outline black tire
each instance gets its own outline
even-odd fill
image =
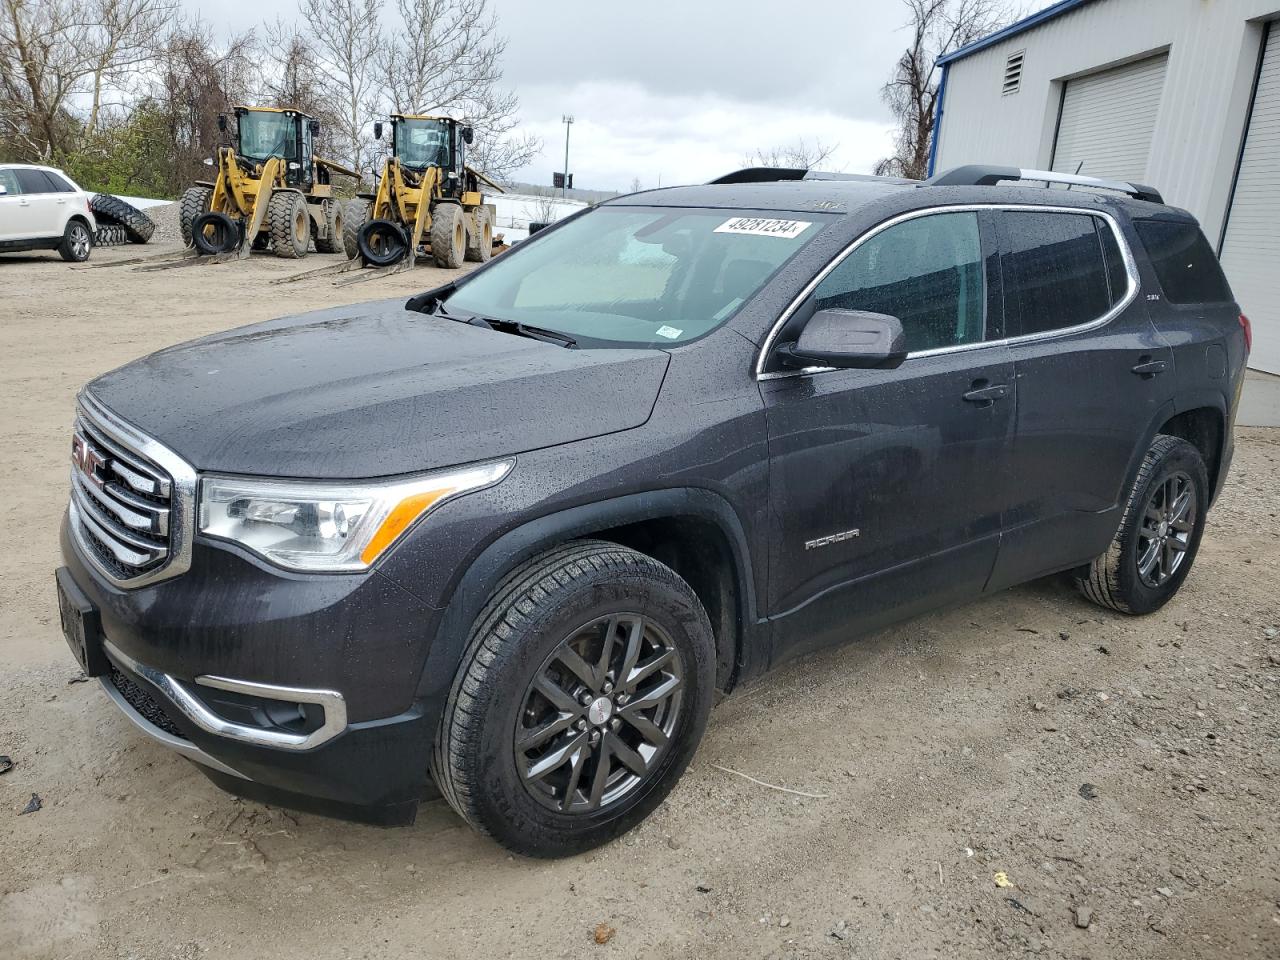
[[[366,201],[360,199],[348,200],[344,205],[342,239],[344,251],[349,259],[353,259],[359,255],[358,235],[361,229],[368,220],[371,205]]]
[[[128,243],[128,237],[121,225],[117,224],[101,224],[93,238],[93,246],[107,246],[122,245]]]
[[[323,239],[318,236],[314,239],[316,252],[329,254],[343,252],[344,246],[344,219],[343,204],[337,200],[325,200],[322,204],[327,236]]]
[[[193,247],[193,231],[192,226],[196,218],[209,211],[213,192],[212,188],[201,186],[192,186],[185,190],[179,202],[179,222],[182,239],[186,247]]]
[[[357,233],[357,253],[367,265],[377,267],[390,266],[400,262],[409,253],[407,240],[402,227],[388,220],[378,219],[365,222]]]
[[[489,210],[483,206],[476,210],[473,220],[476,226],[476,230],[468,232],[468,244],[466,250],[466,261],[483,263],[491,259],[493,248],[493,221]]]
[[[430,241],[432,256],[437,266],[448,269],[455,269],[460,267],[464,261],[467,243],[465,217],[461,208],[455,203],[440,202],[431,213]]]
[[[1148,450],[1137,473],[1121,522],[1109,549],[1074,578],[1080,591],[1095,604],[1124,613],[1137,615],[1151,613],[1163,606],[1177,592],[1191,570],[1204,530],[1209,494],[1207,469],[1198,448],[1183,439],[1159,434]],[[1168,517],[1175,514],[1184,483],[1189,486],[1186,516],[1171,524]],[[1147,570],[1142,569],[1149,562],[1155,564]]]
[[[240,225],[227,214],[219,212],[206,212],[196,217],[192,223],[192,238],[195,249],[202,255],[215,255],[230,252],[238,248],[241,240]]]
[[[83,262],[89,259],[92,248],[92,235],[86,222],[82,219],[72,219],[66,224],[62,240],[58,246],[57,251],[62,259],[69,262]]]
[[[111,224],[117,224],[123,227],[130,242],[144,244],[149,241],[155,231],[155,224],[147,215],[130,204],[111,195],[95,194],[90,198],[89,205],[96,219]]]
[[[279,258],[298,259],[306,256],[311,240],[310,217],[305,200],[301,194],[293,190],[277,190],[271,195],[267,212],[267,221],[273,250]]]
[[[476,619],[442,716],[433,751],[433,773],[447,801],[473,827],[514,852],[536,858],[573,855],[609,841],[639,823],[666,797],[689,763],[704,732],[713,699],[715,648],[709,620],[692,588],[670,568],[648,556],[609,542],[585,540],[566,544],[523,563],[504,578]],[[623,681],[660,660],[647,645],[639,661],[628,638],[616,636],[622,650],[621,666],[608,675],[619,681],[602,689],[617,705],[604,707],[584,685],[581,700],[566,692],[581,674],[561,673],[559,692],[580,717],[557,712],[554,734],[521,752],[515,747],[518,732],[547,719],[529,712],[545,685],[534,688],[534,681],[561,667],[556,655],[572,638],[588,636],[598,623],[601,642],[618,616],[640,622],[646,638],[652,628],[670,654],[665,667],[630,685]],[[643,759],[638,754],[650,740],[635,723],[664,724],[662,743]],[[598,677],[604,676],[599,664],[620,661],[592,653],[577,662]],[[670,689],[662,706],[641,706],[659,696],[655,688],[634,686],[655,683]],[[572,749],[570,771],[543,759]],[[549,783],[553,774],[566,776],[558,799]],[[627,745],[632,759],[648,764],[639,775],[624,758]],[[530,763],[527,753],[545,744],[549,753]],[[594,788],[600,757],[605,759],[603,787]],[[536,779],[531,772],[541,764],[548,773]],[[608,799],[607,783],[614,783],[614,799]],[[527,784],[520,763],[529,764]]]

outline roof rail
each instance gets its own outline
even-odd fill
[[[1141,200],[1164,204],[1164,200],[1158,190],[1147,185],[1041,170],[1032,170],[993,165],[971,164],[947,170],[925,181],[929,186],[992,185],[1007,181],[1022,181],[1056,183],[1120,192]]]
[[[788,180],[799,180],[804,179],[807,172],[807,168],[759,167],[749,167],[729,173],[708,181],[709,184],[722,184],[772,182]]]

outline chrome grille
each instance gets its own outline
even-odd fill
[[[113,416],[87,395],[82,395],[72,438],[70,519],[73,532],[85,555],[113,582],[120,585],[135,585],[182,572],[190,565],[190,518],[195,478],[190,468],[170,451]]]

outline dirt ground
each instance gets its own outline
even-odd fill
[[[652,818],[619,843],[561,863],[518,860],[471,833],[441,800],[425,805],[415,827],[384,831],[232,799],[190,765],[141,736],[93,683],[82,683],[58,629],[52,572],[58,563],[56,526],[66,498],[68,434],[75,390],[90,377],[150,350],[201,334],[298,310],[425,289],[443,276],[429,269],[340,290],[320,280],[276,287],[265,282],[332,258],[136,273],[127,268],[74,270],[50,256],[0,256],[0,403],[4,407],[0,513],[8,547],[0,554],[0,748],[16,765],[0,778],[0,957],[28,958],[701,957],[991,958],[1026,954],[1070,958],[1280,958],[1280,539],[1278,535],[1280,432],[1241,431],[1235,465],[1186,588],[1163,612],[1140,621],[1100,612],[1057,581],[1038,582],[793,664],[723,702],[686,777]],[[137,254],[137,249],[96,250],[95,263]],[[729,770],[807,795],[771,790]],[[20,816],[34,793],[43,807]]]

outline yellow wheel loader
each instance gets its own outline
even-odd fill
[[[237,106],[234,142],[218,149],[216,158],[205,162],[218,168],[214,180],[198,182],[185,191],[180,202],[180,225],[184,241],[199,255],[248,257],[250,251],[270,249],[278,256],[293,259],[305,257],[313,240],[317,252],[330,253],[344,251],[343,203],[333,195],[331,176],[336,174],[359,179],[359,173],[313,154],[313,140],[319,132],[319,122],[294,109]],[[219,130],[227,131],[226,115],[219,117]]]
[[[390,117],[391,154],[387,159],[377,189],[368,204],[349,203],[346,211],[347,255],[372,267],[412,266],[420,248],[426,247],[437,266],[457,269],[466,260],[485,263],[492,255],[496,211],[493,205],[484,203],[483,186],[502,192],[501,186],[465,164],[466,150],[473,140],[472,128],[452,118],[395,114]],[[375,139],[383,139],[384,122],[374,123]]]

